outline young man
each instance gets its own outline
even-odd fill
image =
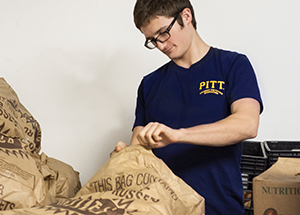
[[[226,51],[211,47],[202,40],[196,30],[196,23],[193,8],[188,0],[137,0],[134,10],[134,19],[136,26],[144,35],[146,39],[145,46],[150,49],[157,48],[172,60],[155,71],[144,77],[139,87],[136,110],[136,118],[134,123],[131,144],[139,144],[152,147],[154,153],[166,163],[172,171],[204,197],[206,202],[206,214],[240,215],[244,213],[243,198],[243,190],[240,170],[241,148],[241,141],[256,137],[259,124],[259,116],[263,108],[257,81],[252,67],[246,56],[234,52]],[[116,145],[116,152],[126,145],[121,142]]]

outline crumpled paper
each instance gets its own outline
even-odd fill
[[[0,211],[46,205],[56,202],[59,200],[74,197],[76,193],[81,187],[79,179],[79,174],[70,166],[53,158],[47,157],[44,153],[40,154],[41,146],[41,130],[39,124],[26,108],[21,103],[17,95],[10,85],[2,78],[0,78]]]
[[[81,189],[74,198],[69,199],[45,206],[26,209],[22,209],[4,212],[0,215],[30,215],[51,214],[94,215],[98,214],[105,215],[199,215],[204,215],[205,211],[204,205],[205,199],[201,196],[177,176],[173,174],[169,168],[149,150],[140,145],[128,147],[113,155]]]

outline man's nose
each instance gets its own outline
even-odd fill
[[[157,48],[162,51],[165,47],[167,43],[167,41],[163,42],[159,42],[158,40],[157,44]]]

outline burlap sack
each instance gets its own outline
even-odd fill
[[[204,215],[204,199],[183,181],[172,173],[166,165],[161,160],[154,156],[151,150],[147,150],[143,147],[138,145],[128,147],[117,153],[113,154],[109,160],[87,183],[77,194],[75,198],[42,207],[9,211],[2,213],[2,215],[41,215],[60,214],[65,215],[69,214],[76,215],[94,215],[98,214],[105,215]]]

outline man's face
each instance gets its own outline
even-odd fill
[[[179,25],[177,21],[176,21],[172,27],[169,33],[171,36],[168,40],[162,43],[158,41],[157,44],[157,48],[161,51],[171,59],[176,59],[181,57],[182,56],[183,46],[186,39],[184,33],[184,28],[183,28]],[[170,25],[175,17],[168,18],[163,16],[159,16],[157,17],[152,19],[149,24],[145,25],[141,27],[141,31],[144,35],[146,39],[151,39],[155,38],[160,34],[166,31],[166,30]]]

